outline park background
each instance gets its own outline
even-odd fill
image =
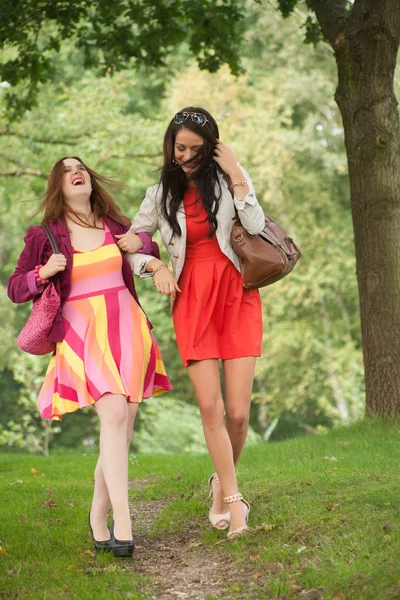
[[[0,182],[1,255],[0,446],[43,452],[62,447],[78,448],[95,442],[97,423],[92,411],[65,416],[61,425],[44,423],[36,416],[35,401],[49,358],[32,357],[19,351],[14,342],[30,311],[30,306],[12,306],[6,295],[7,280],[14,269],[28,224],[39,222],[28,220],[45,190],[47,174],[58,157],[78,154],[90,167],[127,185],[126,189],[113,191],[125,213],[133,218],[148,186],[158,182],[163,133],[173,114],[186,105],[203,106],[217,118],[222,139],[230,145],[251,176],[262,207],[285,227],[301,248],[303,257],[293,273],[281,282],[261,290],[264,313],[263,353],[257,364],[251,425],[254,432],[249,441],[276,440],[308,433],[322,434],[336,425],[346,425],[364,416],[364,390],[359,310],[347,168],[340,114],[333,99],[337,77],[331,51],[326,44],[304,45],[303,14],[299,11],[287,21],[268,3],[254,14],[242,52],[243,74],[235,78],[225,66],[214,75],[200,70],[184,45],[168,59],[168,67],[158,70],[134,69],[100,77],[83,67],[81,52],[70,42],[65,42],[59,55],[54,57],[56,77],[42,86],[37,105],[16,122],[1,121]],[[149,282],[136,279],[137,291],[153,325],[175,391],[142,406],[133,447],[143,452],[204,450],[200,423],[189,381],[179,357],[174,339],[168,299],[157,295]]]
[[[146,45],[149,60],[123,61],[114,68],[103,68],[101,54],[113,53],[114,46],[84,54],[70,23],[101,7],[112,14],[129,0],[93,2],[28,0],[24,5],[4,0],[0,17],[1,66],[4,76],[0,88],[0,494],[2,501],[0,529],[0,597],[35,600],[58,598],[159,598],[319,600],[384,600],[400,598],[399,427],[398,420],[365,419],[365,384],[348,167],[341,114],[334,99],[338,78],[332,47],[321,38],[312,8],[360,9],[367,23],[374,4],[371,0],[310,0],[186,2],[177,0],[131,2],[137,9],[167,12],[169,28],[160,28],[159,48],[168,50],[157,68],[150,67],[152,49],[157,64],[157,46],[142,21],[135,25],[135,43]],[[130,455],[130,496],[137,549],[132,565],[115,564],[110,556],[94,556],[86,524],[92,489],[92,475],[98,452],[98,423],[92,410],[66,415],[61,424],[40,420],[34,404],[50,357],[27,356],[16,348],[15,338],[29,315],[30,305],[14,306],[6,296],[7,279],[14,270],[32,214],[40,202],[51,166],[62,156],[78,155],[92,168],[125,184],[114,192],[125,214],[134,216],[148,186],[158,181],[163,132],[175,112],[188,105],[205,106],[217,119],[223,141],[230,145],[252,178],[262,208],[281,223],[302,249],[303,257],[289,277],[261,291],[264,319],[263,353],[257,364],[249,439],[237,470],[242,491],[251,503],[253,535],[228,544],[224,535],[208,527],[207,479],[212,473],[194,397],[175,344],[168,299],[156,294],[149,281],[136,281],[139,296],[153,324],[175,391],[145,402],[140,409]],[[225,55],[220,66],[203,48],[216,37],[234,48],[232,16],[238,8],[244,12],[239,33],[241,66]],[[58,24],[44,20],[39,38],[23,29],[39,8],[64,10]],[[193,37],[177,43],[180,15],[173,10],[191,11]],[[398,396],[386,394],[389,405],[373,412],[386,416],[399,410]],[[18,57],[15,47],[31,43],[44,48],[41,56],[29,51]],[[393,272],[393,291],[399,283],[396,267],[400,252],[387,255]],[[109,28],[85,21],[90,46],[90,32],[114,31],[111,18]],[[113,40],[116,50],[129,46],[130,40],[122,36]],[[394,91],[399,97],[400,71],[395,72]],[[389,204],[397,221],[398,196]],[[380,0],[389,14],[392,0]],[[23,27],[13,29],[14,12]],[[213,71],[200,70],[197,58]],[[48,76],[39,69],[47,59]],[[366,221],[371,212],[358,210]],[[376,313],[385,324],[383,310]],[[381,30],[373,39],[385,38]]]

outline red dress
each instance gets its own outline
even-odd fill
[[[177,342],[184,365],[187,366],[191,360],[217,359],[232,359],[249,356],[260,356],[262,340],[262,310],[260,296],[258,290],[247,290],[243,287],[241,276],[232,262],[221,250],[215,235],[209,240],[209,224],[206,211],[200,198],[196,200],[197,188],[188,188],[183,199],[186,217],[187,237],[185,264],[178,283],[181,290],[178,294],[174,307],[173,316]]]

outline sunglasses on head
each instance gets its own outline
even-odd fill
[[[201,113],[191,112],[179,112],[174,116],[173,120],[175,124],[181,124],[190,116],[192,121],[196,124],[200,126],[204,126],[208,120],[205,115]]]

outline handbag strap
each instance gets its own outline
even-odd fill
[[[59,254],[60,252],[57,242],[54,237],[54,236],[49,227],[45,223],[41,223],[40,227],[41,226],[45,232],[48,238],[52,248],[54,254]]]

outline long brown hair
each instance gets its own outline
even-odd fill
[[[215,146],[219,138],[219,132],[217,123],[210,113],[203,108],[190,106],[178,112],[201,113],[206,117],[207,121],[204,126],[197,125],[189,116],[182,124],[177,124],[172,119],[164,135],[163,152],[163,161],[160,180],[163,193],[161,205],[161,211],[163,216],[168,222],[174,234],[181,236],[181,230],[177,218],[177,212],[190,179],[195,180],[209,221],[209,237],[213,235],[217,228],[217,221],[216,216],[218,211],[221,194],[221,188],[218,173],[223,173],[220,167],[213,159]],[[174,163],[174,150],[176,135],[181,128],[188,129],[203,138],[203,144],[191,161],[197,164],[194,173],[189,179],[180,166]],[[215,188],[216,183],[219,189],[216,195]]]
[[[72,158],[80,162],[86,169],[91,179],[92,190],[90,198],[90,202],[95,222],[105,216],[124,226],[130,222],[122,213],[120,208],[115,200],[107,190],[102,186],[124,187],[120,183],[100,175],[90,168],[77,156],[67,156],[58,160],[52,168],[48,178],[47,189],[42,201],[38,208],[31,216],[35,216],[42,213],[42,220],[47,223],[49,221],[58,221],[67,215],[74,221],[83,226],[89,227],[91,226],[69,207],[63,195],[62,189],[64,170],[65,167],[63,161],[68,158]]]

